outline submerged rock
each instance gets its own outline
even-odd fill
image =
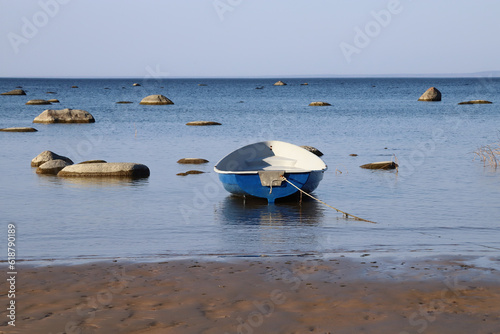
[[[184,158],[179,160],[178,159],[177,163],[182,164],[201,164],[208,163],[209,161],[205,159],[199,158]]]
[[[11,127],[9,128],[4,128],[0,129],[0,131],[7,132],[37,132],[38,130],[34,128],[30,127]]]
[[[326,102],[318,101],[316,102],[312,102],[308,105],[311,106],[331,106],[331,104]]]
[[[491,101],[481,100],[470,100],[472,101],[467,101],[458,103],[459,105],[474,104],[492,104],[492,102]]]
[[[174,104],[171,100],[166,97],[162,95],[149,95],[141,100],[140,104],[145,105],[165,105]]]
[[[33,99],[35,100],[30,100],[24,104],[29,105],[49,105],[52,103],[46,100],[40,99]]]
[[[323,153],[321,151],[314,147],[310,146],[309,146],[303,145],[305,146],[299,146],[301,147],[316,155],[320,157],[321,156],[323,156]]]
[[[281,86],[288,85],[282,81],[276,81],[278,82],[274,83],[274,86]]]
[[[203,126],[218,125],[222,125],[221,123],[210,121],[192,121],[194,122],[190,122],[186,123],[186,125],[193,126]]]
[[[39,154],[39,155],[32,159],[31,164],[32,167],[37,167],[45,163],[46,162],[53,160],[62,160],[68,163],[69,164],[73,164],[72,160],[64,156],[59,155],[51,151],[47,150]]]
[[[190,170],[185,173],[187,174],[201,174],[205,173],[205,172],[197,170]]]
[[[422,94],[418,100],[419,101],[441,101],[441,93],[438,89],[434,87],[430,87],[427,91]]]
[[[119,101],[115,103],[119,104],[131,104],[134,102],[130,101]]]
[[[398,167],[398,166],[399,165],[392,161],[385,161],[381,162],[376,162],[367,164],[360,166],[361,168],[370,169],[383,169],[387,170],[390,169],[394,169]]]
[[[44,111],[33,120],[33,123],[94,123],[95,121],[94,117],[88,112],[84,110],[74,109],[67,109],[55,110],[49,109]]]
[[[37,168],[36,173],[38,174],[53,175],[57,175],[59,171],[71,164],[66,161],[59,159],[54,159],[56,160],[51,160],[44,163]]]
[[[68,166],[62,169],[57,175],[61,177],[112,177],[135,178],[144,178],[150,176],[150,171],[148,167],[142,164],[132,163],[88,163],[84,164],[79,164]]]
[[[16,89],[6,92],[0,94],[1,95],[26,95],[26,92],[24,90],[20,89]]]

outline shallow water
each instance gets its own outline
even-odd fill
[[[274,79],[174,79],[166,80],[0,79],[0,92],[23,86],[28,96],[0,96],[0,127],[35,126],[37,133],[0,133],[1,181],[0,201],[3,223],[16,223],[18,259],[33,260],[53,259],[64,260],[119,258],[165,258],[177,256],[232,255],[239,256],[301,254],[328,254],[369,252],[387,255],[436,255],[453,254],[495,256],[499,255],[500,172],[474,159],[473,150],[499,140],[500,115],[497,97],[500,91],[500,79],[287,79],[288,86],[274,87]],[[318,147],[324,154],[323,159],[329,168],[314,195],[332,206],[378,223],[374,224],[347,219],[332,209],[311,200],[282,202],[270,206],[264,201],[233,197],[223,189],[213,169],[216,162],[231,151],[247,144],[271,139]],[[136,162],[145,164],[151,169],[151,177],[141,180],[78,180],[36,175],[29,161],[46,149],[69,157],[75,162],[100,158],[112,162]],[[95,124],[32,124],[32,119],[48,107],[24,105],[27,100],[57,98],[62,102],[49,107],[56,109],[75,108],[87,110],[97,119]],[[400,165],[399,171],[372,171],[359,168],[364,163],[396,159]],[[162,94],[174,101],[175,105],[143,106],[137,103],[149,94]],[[432,85],[443,93],[443,102],[417,102],[418,97]],[[175,162],[184,157],[207,158],[211,163],[204,165],[180,165]],[[223,126],[189,127],[184,124],[196,120],[219,121]],[[457,106],[458,101],[488,99],[494,104]],[[175,174],[197,168],[207,173],[182,177]],[[328,101],[332,107],[307,107],[311,101]],[[134,104],[115,104],[124,99]],[[133,82],[140,82],[142,87],[132,87]]]

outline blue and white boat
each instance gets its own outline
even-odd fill
[[[280,141],[264,141],[245,146],[232,152],[219,161],[214,168],[223,184],[225,189],[231,193],[238,195],[266,198],[272,204],[276,199],[292,195],[300,190],[308,193],[316,189],[322,179],[327,166],[322,159],[302,147]]]

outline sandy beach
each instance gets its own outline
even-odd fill
[[[57,265],[38,267],[23,265],[17,269],[15,327],[9,325],[8,312],[4,306],[1,313],[0,333],[248,333],[500,333],[500,284],[497,270],[470,265],[458,259],[417,259],[409,261],[375,258],[367,253],[357,258],[338,257],[328,259],[315,257],[243,258],[192,260],[178,260],[154,263],[132,263],[119,260],[89,264],[63,266]],[[1,281],[2,300],[5,307],[9,287],[6,280]]]

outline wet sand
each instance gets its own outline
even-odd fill
[[[410,260],[382,259],[363,254],[358,258],[339,257],[328,259],[309,257],[296,257],[211,260],[175,260],[157,263],[129,263],[122,260],[79,265],[34,267],[26,265],[19,265],[16,284],[16,327],[9,326],[6,307],[1,308],[0,333],[221,333],[491,333],[500,333],[500,282],[497,269],[476,267],[454,258]],[[0,284],[2,305],[7,305],[8,286],[5,278]]]

